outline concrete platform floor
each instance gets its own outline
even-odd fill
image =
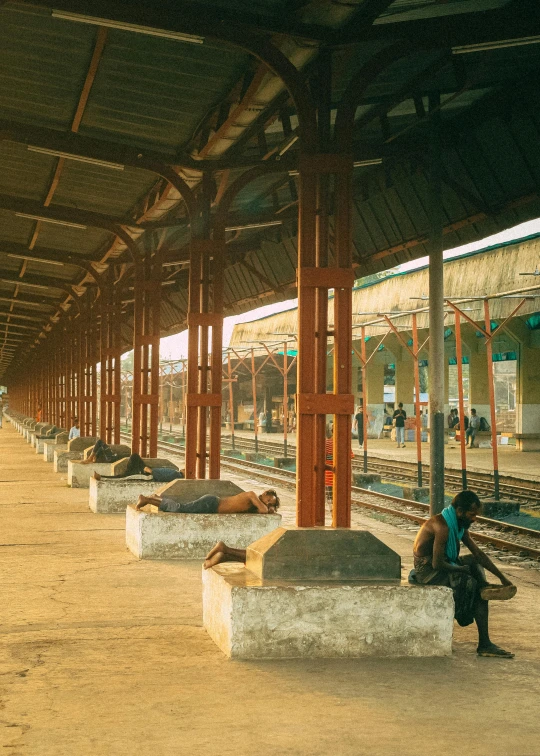
[[[447,659],[248,662],[228,662],[202,629],[200,563],[137,562],[125,548],[123,515],[97,515],[88,510],[88,490],[68,489],[64,476],[53,473],[6,421],[0,433],[1,486],[0,715],[0,745],[9,756],[179,756],[236,756],[252,752],[262,756],[362,756],[410,756],[428,753],[476,756],[539,756],[540,728],[538,713],[540,673],[540,576],[535,570],[509,569],[520,589],[515,600],[492,607],[493,639],[517,652],[516,660],[478,659],[475,655],[475,630],[456,628],[453,657]],[[354,526],[368,527],[402,555],[409,570],[413,534],[355,513]],[[293,522],[293,497],[283,494],[286,519]],[[242,487],[253,485],[249,480],[237,480]]]
[[[515,446],[499,445],[499,470],[501,475],[510,475],[525,480],[540,481],[540,452],[517,452]],[[401,460],[412,462],[417,462],[416,442],[408,442],[404,448],[397,448],[396,443],[389,438],[368,440],[368,456],[394,461]],[[484,472],[491,473],[493,469],[492,448],[475,448],[467,451],[467,465],[470,472]],[[451,441],[445,448],[445,464],[447,468],[457,469],[461,470],[461,453],[459,443]],[[259,433],[259,440],[283,443],[283,438],[281,434],[268,433]],[[429,443],[422,443],[422,456],[423,462],[429,464]],[[355,456],[360,457],[364,454],[359,448],[357,439],[352,439],[351,445]],[[236,436],[248,438],[253,438],[253,432],[247,431],[235,431]],[[288,436],[289,445],[296,446],[296,437],[294,433]],[[223,430],[223,435],[228,436],[230,432]]]

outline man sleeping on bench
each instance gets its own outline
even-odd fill
[[[245,492],[222,498],[209,494],[205,495],[194,501],[186,503],[180,503],[174,499],[156,495],[148,496],[140,495],[135,509],[140,510],[149,503],[158,507],[160,511],[174,513],[222,514],[239,513],[275,514],[280,505],[279,498],[274,490],[270,489],[257,496],[253,491]]]

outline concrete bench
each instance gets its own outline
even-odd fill
[[[25,439],[25,440],[29,441],[30,437],[30,433],[33,431],[37,424],[37,422],[33,420],[29,420],[31,421],[26,421],[24,425],[23,426],[23,432],[22,434]]]
[[[375,585],[356,583],[345,585],[317,584],[300,584],[293,586],[257,579],[242,565],[230,563],[203,570],[203,624],[210,636],[227,657],[237,659],[260,659],[356,657],[451,656],[453,600],[451,589],[439,586]]]
[[[53,468],[55,472],[68,472],[68,462],[71,460],[79,460],[83,458],[83,453],[88,449],[92,448],[96,442],[97,437],[80,437],[67,442],[66,448],[56,448],[53,453]]]
[[[246,565],[235,563],[220,564],[203,572],[203,625],[218,647],[230,658],[241,659],[432,656],[451,656],[454,603],[451,589],[440,586],[416,586],[400,583],[400,557],[368,531],[341,529],[278,529],[248,547]]]
[[[516,446],[517,450],[522,452],[533,451],[540,451],[540,433],[513,433],[516,440]]]
[[[489,442],[489,446],[491,446],[492,432],[483,430],[476,432],[475,440],[472,448],[480,448],[481,443]]]
[[[137,511],[134,504],[129,504],[126,509],[126,544],[130,551],[139,559],[202,559],[218,540],[223,540],[233,548],[246,548],[249,544],[278,527],[281,522],[281,515],[237,514],[190,514]],[[241,489],[230,481],[218,480],[176,480],[158,489],[159,493],[186,503],[207,494],[212,494],[221,498],[240,493]]]
[[[114,466],[117,461],[113,462],[102,463],[80,464],[80,459],[69,459],[67,471],[68,475],[67,482],[68,486],[75,488],[88,488],[90,479],[95,471],[103,475],[115,475]],[[130,447],[123,445],[110,445],[110,448],[113,453],[122,455],[127,459],[131,453]],[[87,456],[89,450],[85,448],[85,455]]]
[[[148,496],[154,493],[164,485],[156,481],[133,480],[119,478],[115,480],[97,480],[91,477],[89,481],[89,506],[92,511],[98,513],[124,513],[128,505],[135,502],[140,494]],[[146,466],[151,468],[166,467],[178,470],[179,468],[173,463],[166,459],[160,458],[147,458],[143,460]],[[113,463],[114,475],[124,473],[127,466],[127,459],[123,459]]]
[[[45,423],[38,423],[35,427],[29,434],[29,441],[32,446],[35,446],[35,441],[37,437],[41,435],[45,431],[53,427],[52,425]]]
[[[67,450],[68,437],[69,435],[67,431],[63,431],[53,437],[53,438],[43,440],[43,455],[44,461],[50,463],[54,462],[54,451],[57,450]]]
[[[43,454],[43,445],[44,441],[53,437],[51,434],[54,433],[55,435],[61,431],[55,425],[50,425],[43,428],[37,433],[34,434],[32,444],[36,449],[36,454]]]

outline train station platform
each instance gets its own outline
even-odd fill
[[[540,676],[540,572],[503,566],[518,586],[517,598],[492,607],[492,639],[517,653],[514,660],[476,658],[474,628],[455,628],[454,652],[451,658],[228,662],[204,631],[202,621],[200,562],[137,561],[125,547],[123,515],[96,515],[88,509],[88,490],[67,488],[67,478],[36,458],[35,452],[6,421],[0,432],[1,483],[2,487],[0,553],[3,589],[0,613],[1,702],[0,745],[13,756],[137,756],[151,751],[155,755],[229,756],[256,751],[260,756],[341,755],[411,756],[428,752],[457,756],[465,751],[471,756],[534,756],[540,753],[537,698]],[[354,513],[353,527],[368,528],[402,555],[405,576],[410,568],[413,532]],[[294,524],[294,500],[289,492],[281,492],[285,523]],[[242,488],[255,486],[253,479],[234,478]]]

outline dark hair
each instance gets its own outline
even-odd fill
[[[274,497],[275,501],[276,502],[272,505],[274,509],[278,509],[280,505],[280,501],[278,496],[275,490],[273,489],[269,489],[265,491],[264,490],[263,495],[270,495]]]
[[[471,411],[472,414],[474,412],[476,415],[476,409],[472,408]]]
[[[398,407],[403,407],[403,403],[401,402],[399,402],[398,405]]]
[[[459,508],[465,512],[469,511],[474,506],[481,508],[481,502],[478,496],[473,491],[465,490],[457,494],[452,501],[451,504],[455,509]]]

